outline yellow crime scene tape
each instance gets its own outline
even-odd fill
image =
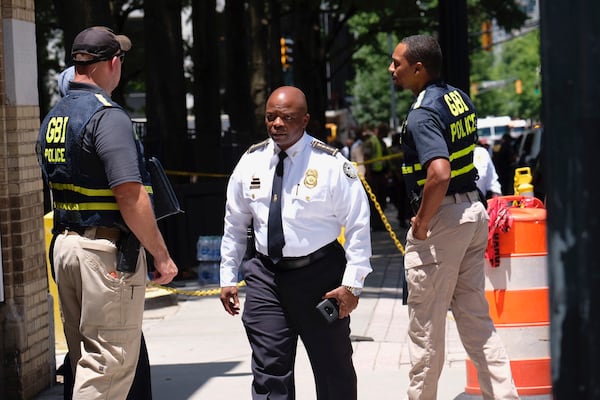
[[[374,193],[363,175],[359,173],[359,177],[369,197],[373,203],[386,229],[399,252],[404,256],[405,250],[396,235]],[[211,296],[220,294],[220,288],[214,288],[202,290],[189,290],[181,289],[155,284],[151,282],[147,284],[149,286],[165,290],[169,292],[181,295],[198,297]],[[184,176],[222,177],[227,177],[230,175],[224,174],[218,174],[176,171],[167,170],[167,174],[171,175]],[[354,162],[353,165],[364,165],[379,161],[392,159],[401,156],[398,154],[394,154],[372,159],[359,163]],[[245,286],[245,281],[240,281],[237,286],[241,287]]]

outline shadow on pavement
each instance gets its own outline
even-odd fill
[[[250,374],[231,373],[227,373],[239,365],[239,362],[211,362],[209,363],[187,364],[165,365],[152,365],[151,369],[152,381],[152,391],[154,399],[186,399],[192,397],[194,393],[211,379],[217,377],[237,377]]]

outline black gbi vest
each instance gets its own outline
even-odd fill
[[[477,176],[477,171],[473,163],[473,153],[477,139],[476,130],[476,118],[475,109],[469,97],[461,90],[441,82],[437,82],[429,85],[421,92],[411,107],[411,110],[421,108],[430,110],[436,114],[440,119],[444,128],[443,134],[448,148],[449,158],[451,169],[451,179],[448,189],[447,194],[468,192],[476,189],[475,181]],[[420,195],[426,179],[426,169],[421,166],[413,139],[413,132],[410,132],[405,123],[402,133],[402,145],[405,159],[402,171],[408,191]]]
[[[52,192],[54,216],[54,231],[69,228],[77,228],[95,226],[103,226],[125,228],[118,206],[103,169],[90,170],[90,168],[82,169],[83,139],[86,126],[95,113],[103,109],[112,107],[123,110],[118,104],[107,98],[99,91],[71,90],[68,95],[61,99],[45,118],[41,126],[36,149],[42,170]],[[148,191],[152,193],[150,177],[146,170],[141,142],[136,136],[135,141],[137,149],[139,167],[143,183]]]

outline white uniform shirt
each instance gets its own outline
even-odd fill
[[[479,178],[476,182],[478,188],[484,195],[488,192],[492,192],[501,196],[502,193],[495,167],[488,151],[483,147],[479,146],[475,146],[473,162],[478,172]]]
[[[362,288],[365,278],[372,270],[370,263],[371,250],[369,206],[365,191],[353,165],[340,154],[333,155],[312,146],[314,138],[305,133],[301,139],[287,150],[288,157],[284,161],[284,172],[282,188],[282,218],[285,241],[283,257],[297,257],[307,255],[337,239],[343,226],[347,264],[341,285]],[[221,248],[220,286],[233,286],[237,283],[238,270],[246,249],[246,231],[252,220],[255,233],[256,250],[268,256],[267,235],[267,225],[273,177],[278,160],[278,147],[270,139],[267,144],[242,156],[231,176],[228,184],[224,231]]]

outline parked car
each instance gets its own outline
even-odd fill
[[[529,167],[533,170],[534,169],[541,150],[542,137],[543,133],[543,128],[539,126],[532,129],[525,131],[520,138],[518,150],[518,167]]]

